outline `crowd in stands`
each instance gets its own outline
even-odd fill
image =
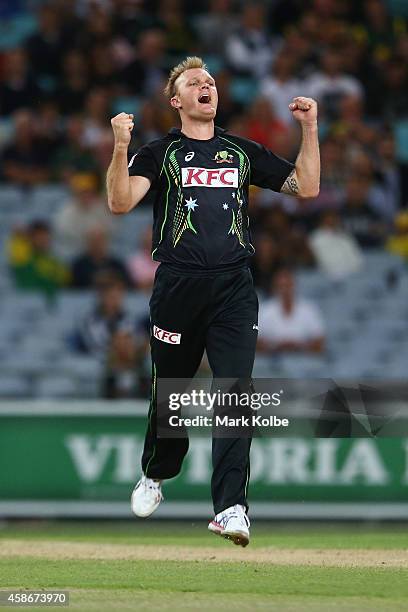
[[[117,225],[107,208],[103,182],[114,142],[109,118],[122,110],[136,115],[130,153],[143,144],[166,133],[178,120],[162,93],[169,69],[186,55],[202,55],[216,80],[220,99],[216,124],[259,142],[293,162],[299,147],[300,131],[287,106],[295,95],[311,96],[318,101],[322,168],[320,196],[306,201],[251,187],[251,229],[256,250],[251,266],[256,286],[267,299],[261,313],[260,352],[287,351],[320,352],[324,350],[324,324],[315,306],[294,299],[293,269],[316,269],[336,281],[363,269],[365,252],[380,248],[408,259],[408,4],[397,0],[274,0],[244,2],[236,0],[54,0],[50,2],[17,1],[0,5],[0,18],[8,27],[8,34],[0,44],[0,184],[17,186],[24,194],[41,185],[64,183],[71,194],[53,219],[39,218],[15,227],[5,250],[16,288],[43,291],[51,300],[61,288],[94,289],[98,294],[97,308],[80,323],[71,344],[78,351],[103,353],[109,367],[104,393],[107,397],[123,396],[145,383],[132,383],[136,363],[140,365],[147,348],[148,322],[138,321],[130,325],[121,305],[126,290],[150,291],[158,263],[150,259],[151,232],[146,232],[125,261],[111,251]],[[283,331],[286,311],[287,337],[276,337],[272,329]]]

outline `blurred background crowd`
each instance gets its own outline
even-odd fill
[[[259,345],[255,376],[406,377],[408,350],[408,3],[404,0],[270,0],[261,2],[225,0],[52,0],[0,0],[0,237],[3,244],[0,263],[0,397],[146,397],[149,392],[149,333],[148,300],[157,264],[150,257],[152,211],[148,199],[127,217],[113,217],[107,210],[104,179],[114,145],[109,118],[122,110],[136,115],[131,150],[166,133],[178,121],[162,93],[169,69],[187,55],[202,55],[217,83],[220,100],[216,124],[261,143],[293,162],[299,147],[299,129],[287,107],[294,95],[311,96],[318,101],[322,167],[321,195],[312,200],[301,200],[255,188],[251,189],[251,226],[256,253],[250,264],[261,301]],[[209,371],[204,359],[201,371]]]

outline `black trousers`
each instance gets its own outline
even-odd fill
[[[150,305],[151,326],[152,386],[148,423],[142,460],[142,470],[149,478],[162,479],[172,478],[178,474],[189,445],[188,438],[158,438],[156,416],[157,405],[156,388],[158,378],[193,378],[200,364],[205,349],[214,378],[238,378],[251,381],[257,337],[258,309],[258,300],[249,268],[240,266],[226,271],[181,271],[168,264],[162,263],[157,270]],[[213,470],[211,488],[215,514],[237,503],[248,507],[246,493],[249,476],[249,456],[251,437],[212,438],[212,458]],[[162,330],[181,334],[179,344],[170,344],[153,335],[154,325]]]

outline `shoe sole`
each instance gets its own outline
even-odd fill
[[[244,532],[238,531],[230,531],[232,532],[223,531],[220,535],[224,538],[231,541],[236,545],[241,545],[239,546],[246,547],[249,543],[249,535]]]
[[[209,531],[215,535],[217,535],[231,541],[236,545],[241,545],[239,546],[246,547],[249,543],[249,536],[247,533],[240,531],[230,531],[222,530],[222,526],[214,521],[212,521],[208,526]]]

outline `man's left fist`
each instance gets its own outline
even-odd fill
[[[317,119],[317,104],[315,100],[311,98],[303,97],[294,97],[292,103],[289,104],[289,108],[292,112],[294,118],[298,121],[302,123],[315,123]]]

